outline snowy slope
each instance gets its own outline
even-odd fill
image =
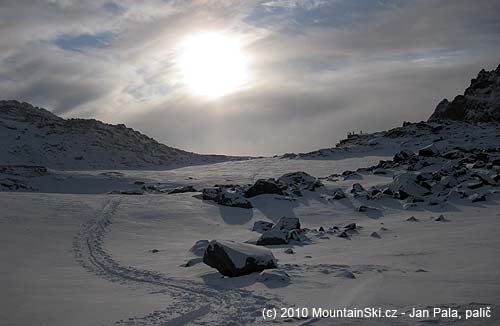
[[[43,109],[34,107],[27,103],[20,103],[16,101],[0,101],[0,165],[39,165],[51,168],[81,170],[113,168],[130,169],[157,169],[219,162],[241,158],[218,155],[202,155],[184,151],[161,144],[151,138],[123,125],[113,125],[90,119],[63,119]]]

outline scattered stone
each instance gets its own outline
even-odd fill
[[[298,218],[283,217],[269,230],[264,232],[261,236],[257,241],[256,245],[273,245],[288,244],[289,241],[292,240],[301,242],[306,240],[305,237],[304,232],[301,228],[300,222]]]
[[[115,191],[111,191],[110,194],[114,194],[131,195],[143,195],[144,193],[144,191],[140,190],[113,190]]]
[[[415,270],[416,273],[429,272],[427,270],[423,269],[419,269]]]
[[[351,180],[359,180],[363,179],[363,176],[360,174],[356,172],[352,171],[344,171],[344,173],[342,174],[344,178],[344,181]]]
[[[365,190],[362,185],[358,183],[354,183],[352,186],[351,193],[355,193],[353,194],[365,192]]]
[[[301,228],[301,224],[300,223],[299,218],[292,217],[281,217],[273,228],[274,229],[285,230],[290,231],[295,229],[299,229]]]
[[[216,269],[222,274],[226,276],[233,277],[245,275],[255,272],[259,272],[267,269],[276,268],[277,264],[276,260],[270,250],[257,246],[226,240],[213,240],[208,245],[203,258],[204,263]]]
[[[319,232],[324,232],[325,230],[322,225],[321,227],[320,225]]]
[[[266,180],[262,179],[258,179],[251,187],[247,189],[245,193],[245,197],[250,198],[260,195],[267,194],[284,195],[283,191],[278,184],[275,179],[268,179]]]
[[[292,248],[288,248],[283,251],[283,252],[287,254],[295,254],[295,252]]]
[[[472,189],[476,189],[482,187],[484,185],[482,181],[477,181],[475,182],[471,182],[467,184],[467,188]]]
[[[395,177],[393,181],[390,185],[390,187],[394,192],[398,192],[399,198],[395,196],[396,198],[401,199],[405,199],[409,196],[417,197],[421,197],[429,194],[429,190],[418,184],[418,179],[417,181],[418,174],[414,172],[405,172]]]
[[[282,176],[278,179],[278,183],[282,185],[283,187],[288,189],[291,193],[297,196],[302,196],[302,190],[314,191],[318,188],[324,185],[316,178],[304,172],[291,172],[293,173],[288,173]]]
[[[380,239],[382,237],[376,232],[372,232],[370,236],[374,238],[376,238]]]
[[[436,218],[435,221],[443,222],[447,222],[450,221],[443,216],[445,215],[440,214],[442,215],[438,215],[440,216]]]
[[[343,238],[349,239],[350,237],[348,233],[346,231],[342,231],[338,236],[338,237]]]
[[[335,277],[341,277],[349,279],[356,279],[356,276],[350,271],[346,271],[348,270],[344,271],[343,271],[335,275]]]
[[[424,157],[432,157],[437,156],[441,153],[440,152],[436,145],[434,143],[432,144],[427,146],[419,150],[418,151],[418,155]]]
[[[474,203],[475,202],[479,202],[486,201],[486,195],[482,194],[483,195],[480,195],[476,193],[474,193],[467,198],[470,200]]]
[[[356,223],[351,223],[349,224],[345,226],[344,225],[344,230],[355,230],[357,227]]]
[[[333,194],[331,198],[331,199],[336,200],[342,199],[347,197],[346,196],[346,195],[342,189],[338,188],[339,189],[334,190]]]
[[[197,190],[192,186],[182,186],[173,189],[169,192],[167,193],[170,194],[186,193],[191,192],[197,192]]]
[[[150,252],[153,253],[157,253],[160,251],[157,249],[151,249]]]
[[[271,229],[274,225],[274,223],[266,221],[260,220],[258,221],[256,221],[253,226],[252,231],[257,231],[255,232],[263,233]]]
[[[202,199],[205,200],[210,200],[214,201],[217,200],[222,192],[222,189],[218,187],[211,187],[209,188],[204,188],[202,191]]]
[[[412,216],[408,218],[407,217],[406,221],[411,222],[419,222],[419,218],[418,220],[415,216]]]
[[[268,245],[277,245],[288,244],[289,240],[288,235],[289,231],[276,229],[272,229],[267,231],[263,233],[259,239],[257,240],[256,244],[261,246]]]

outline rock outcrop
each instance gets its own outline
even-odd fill
[[[429,119],[429,121],[442,120],[457,120],[471,122],[489,122],[493,121],[500,122],[500,64],[495,70],[489,71],[481,70],[476,78],[472,79],[470,85],[465,91],[463,95],[456,96],[451,102],[446,99],[444,99],[439,103],[434,112]]]

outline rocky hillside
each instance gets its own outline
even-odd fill
[[[489,71],[481,70],[476,78],[472,79],[470,85],[465,91],[463,95],[458,95],[450,102],[445,98],[439,103],[434,112],[429,119],[429,121],[442,120],[455,120],[471,122],[488,122],[493,121],[500,122],[500,64],[495,70]]]
[[[242,159],[241,158],[218,155],[201,155],[166,146],[143,134],[123,125],[113,125],[90,119],[64,119],[57,116],[44,109],[35,107],[27,103],[10,100],[0,102],[0,165],[35,165],[58,169],[158,169]]]
[[[281,156],[285,158],[318,159],[332,159],[353,156],[382,155],[392,155],[402,150],[414,151],[434,143],[441,150],[451,150],[457,147],[468,150],[479,149],[489,150],[500,147],[500,66],[493,71],[481,70],[476,78],[472,79],[471,84],[465,91],[463,95],[459,95],[451,102],[445,99],[441,101],[427,122],[410,123],[406,122],[400,127],[385,131],[368,134],[349,134],[347,138],[339,142],[335,147],[322,149],[306,153],[291,153]]]

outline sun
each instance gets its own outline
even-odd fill
[[[212,99],[219,98],[240,89],[247,81],[248,76],[247,71],[247,59],[242,51],[240,41],[236,38],[218,33],[206,33],[192,36],[188,38],[181,44],[177,63],[180,70],[182,81],[186,85],[195,93]]]

